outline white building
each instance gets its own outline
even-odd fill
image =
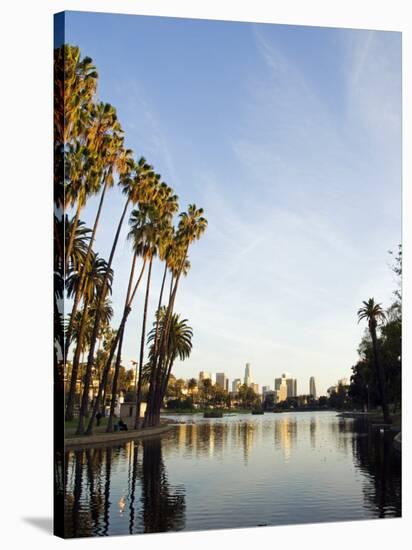
[[[312,375],[309,380],[309,395],[313,395],[312,396],[315,400],[317,395],[316,392],[316,388],[315,379]]]

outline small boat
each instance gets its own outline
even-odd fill
[[[223,416],[223,415],[222,411],[207,411],[206,413],[205,411],[203,417],[206,418],[222,418]]]

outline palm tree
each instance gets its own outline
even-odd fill
[[[192,342],[193,332],[192,328],[188,326],[187,319],[180,319],[180,314],[174,313],[171,318],[168,341],[166,346],[164,362],[163,361],[159,385],[160,390],[158,402],[155,405],[157,410],[153,411],[153,416],[158,416],[167,388],[174,362],[178,356],[182,362],[189,357],[192,349]],[[153,328],[148,336],[148,341],[151,345],[149,355],[149,364],[153,362],[155,358],[155,352],[157,345],[156,339],[162,331],[166,321],[167,307],[162,307],[157,313]],[[156,330],[159,326],[160,332]]]
[[[99,173],[102,179],[102,190],[86,255],[86,264],[90,257],[107,189],[113,186],[114,180],[113,176],[115,172],[121,177],[126,174],[132,165],[131,150],[123,148],[123,142],[122,131],[116,117],[116,113],[113,107],[108,104],[99,104],[95,110],[95,118],[93,119],[88,140],[88,146],[98,157]],[[73,320],[79,304],[86,274],[82,271],[78,290],[75,295],[74,300],[71,319]],[[67,345],[65,351],[66,358],[69,344],[70,346],[71,326],[70,321],[67,330]],[[93,136],[94,141],[90,141]]]
[[[78,328],[76,336],[77,343],[73,359],[72,371],[69,391],[66,403],[66,420],[73,420],[73,414],[74,400],[78,375],[78,371],[81,353],[86,349],[86,344],[90,344],[86,340],[87,328],[90,336],[91,328],[91,321],[95,312],[95,301],[100,287],[107,271],[107,265],[104,259],[99,258],[97,254],[93,253],[92,261],[87,270],[86,283],[83,289],[83,311],[76,313],[76,318],[75,322]],[[107,325],[110,321],[113,311],[107,300],[102,305],[101,317],[103,318],[103,324]],[[79,282],[79,278],[78,273],[73,273],[67,281],[68,295],[73,294],[74,288]],[[110,293],[113,276],[113,270],[109,271],[109,283],[108,287]]]
[[[126,200],[124,206],[117,228],[111,250],[108,262],[108,269],[111,268],[119,237],[126,213],[130,203],[134,204],[147,195],[147,183],[152,181],[154,175],[152,167],[146,163],[145,159],[141,158],[138,163],[133,166],[133,173],[127,173],[121,177],[120,183],[126,196]],[[88,407],[88,393],[90,382],[94,356],[95,347],[98,335],[100,318],[99,308],[97,308],[87,361],[85,380],[85,385],[82,397],[77,434],[84,434],[84,419],[86,415]],[[105,297],[107,289],[107,278],[106,276],[99,293],[99,301],[102,302]],[[121,326],[124,327],[130,307],[122,321]],[[91,432],[92,424],[89,423]]]
[[[74,220],[68,218],[67,213],[61,221],[63,227],[59,224],[59,230],[64,231],[66,251],[67,250],[68,242],[73,234],[72,245],[69,257],[69,270],[66,272],[68,276],[74,271],[80,270],[86,263],[87,248],[90,241],[90,236],[91,230],[85,226],[84,222],[79,220],[75,229],[74,228]]]
[[[55,100],[54,119],[54,134],[56,143],[66,144],[74,136],[78,135],[87,116],[88,107],[96,91],[98,74],[90,57],[84,57],[82,60],[79,48],[65,44],[55,50],[54,61],[54,96]]]
[[[133,212],[131,217],[132,233],[140,253],[145,259],[149,261],[149,266],[146,287],[140,343],[138,378],[136,396],[136,405],[135,428],[139,428],[140,418],[142,379],[142,374],[144,355],[144,346],[146,335],[146,327],[147,315],[153,260],[155,256],[164,254],[165,242],[169,237],[171,230],[171,219],[174,211],[178,209],[177,202],[177,198],[170,189],[164,184],[160,184],[160,191],[156,194],[152,203],[142,204],[138,209]],[[160,296],[162,296],[164,285],[165,275],[164,273]]]
[[[78,141],[74,144],[67,144],[65,155],[65,179],[66,177],[64,204],[66,210],[68,207],[75,208],[75,213],[70,231],[66,227],[66,231],[69,237],[66,249],[65,264],[65,271],[68,272],[70,254],[81,211],[85,205],[89,197],[98,192],[101,178],[99,171],[99,166],[95,158],[87,147]]]
[[[368,327],[372,342],[373,357],[375,369],[377,375],[383,414],[385,424],[391,422],[390,418],[388,405],[386,399],[386,388],[384,367],[381,363],[379,356],[378,341],[376,330],[378,323],[384,321],[386,318],[384,311],[379,303],[375,303],[374,299],[372,297],[367,301],[362,301],[363,305],[357,312],[359,322],[365,318],[368,322]]]
[[[139,209],[133,212],[131,221],[133,228],[135,241],[140,242],[140,252],[144,257],[149,259],[149,268],[147,281],[140,342],[140,350],[138,366],[138,376],[136,392],[136,405],[135,428],[139,428],[140,420],[142,378],[144,355],[144,346],[146,335],[147,312],[153,259],[157,254],[165,264],[160,291],[158,309],[161,307],[162,299],[167,271],[167,257],[170,250],[173,234],[172,218],[178,209],[178,198],[170,187],[164,182],[160,183],[160,175],[156,180],[158,191],[151,202],[140,205]],[[155,371],[151,375],[151,379],[154,379]]]
[[[180,278],[183,272],[187,260],[188,250],[191,243],[199,239],[206,229],[207,225],[207,221],[203,216],[203,209],[199,209],[193,204],[188,206],[188,211],[180,214],[180,219],[176,234],[176,247],[179,252],[179,265],[177,269],[173,287],[166,312],[166,316],[163,328],[160,333],[159,346],[156,356],[153,360],[153,368],[157,370],[156,376],[159,380],[160,371],[165,358],[166,346],[168,339],[172,314]],[[152,426],[154,421],[154,414],[159,402],[162,389],[160,384],[151,384],[150,385],[145,421],[145,426]]]

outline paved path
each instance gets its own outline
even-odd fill
[[[116,442],[122,442],[161,435],[172,429],[172,425],[168,424],[152,428],[145,428],[137,430],[132,430],[108,433],[99,433],[88,436],[74,436],[65,438],[65,447],[67,448],[88,446]]]

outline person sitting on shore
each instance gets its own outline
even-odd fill
[[[122,431],[127,431],[128,429],[128,427],[126,423],[121,419],[120,418],[118,422],[119,428],[119,430]]]

